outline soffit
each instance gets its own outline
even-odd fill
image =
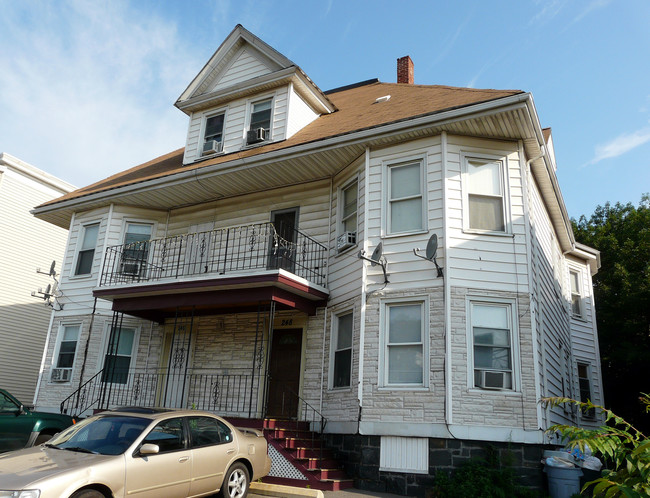
[[[448,122],[430,123],[424,122],[418,126],[408,126],[392,130],[387,127],[370,128],[359,133],[324,141],[315,149],[306,154],[297,146],[295,151],[281,150],[284,154],[276,159],[266,158],[264,154],[238,158],[219,164],[211,164],[199,169],[196,164],[181,170],[183,174],[168,175],[156,177],[156,167],[163,172],[173,164],[181,165],[183,153],[182,149],[171,154],[152,164],[149,179],[138,182],[128,183],[138,177],[136,172],[133,179],[120,175],[120,187],[101,193],[93,194],[73,202],[67,207],[38,212],[37,217],[67,228],[74,210],[89,210],[113,204],[164,210],[288,186],[303,184],[331,177],[339,172],[363,154],[366,147],[374,148],[388,146],[425,137],[438,135],[443,131],[452,134],[499,139],[517,140],[524,137],[531,148],[535,148],[534,130],[529,121],[525,106],[515,106],[510,109],[458,121],[451,118]],[[527,150],[529,156],[535,153]]]

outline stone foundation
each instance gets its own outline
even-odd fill
[[[380,436],[370,436],[343,434],[325,434],[325,443],[334,453],[335,457],[344,467],[349,477],[354,479],[355,487],[359,489],[376,492],[383,492],[412,497],[426,497],[433,496],[432,492],[436,473],[443,472],[449,474],[464,463],[474,458],[486,458],[490,452],[496,452],[499,460],[504,466],[508,464],[513,468],[519,484],[523,486],[541,490],[545,487],[546,482],[541,463],[543,451],[549,448],[542,445],[535,445],[429,438],[429,474],[420,474],[380,471]]]

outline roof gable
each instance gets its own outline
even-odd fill
[[[188,100],[201,95],[230,86],[235,82],[240,81],[242,76],[246,76],[250,79],[283,69],[296,66],[293,62],[274,49],[240,25],[237,25],[177,100],[177,106]],[[250,70],[249,75],[241,74],[242,69]]]

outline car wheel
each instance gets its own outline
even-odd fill
[[[244,498],[248,495],[249,481],[250,479],[248,470],[244,464],[240,463],[235,463],[230,467],[225,476],[225,478],[220,491],[220,496],[223,498]]]
[[[40,433],[36,438],[34,442],[34,446],[37,446],[50,440],[53,436],[52,434],[46,434]]]
[[[98,490],[92,489],[83,489],[74,493],[70,498],[106,498],[104,494]]]

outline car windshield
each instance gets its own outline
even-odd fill
[[[141,434],[146,427],[151,423],[150,419],[138,417],[105,415],[86,419],[71,427],[56,436],[47,443],[48,447],[72,451],[110,455],[117,455],[123,453]]]

